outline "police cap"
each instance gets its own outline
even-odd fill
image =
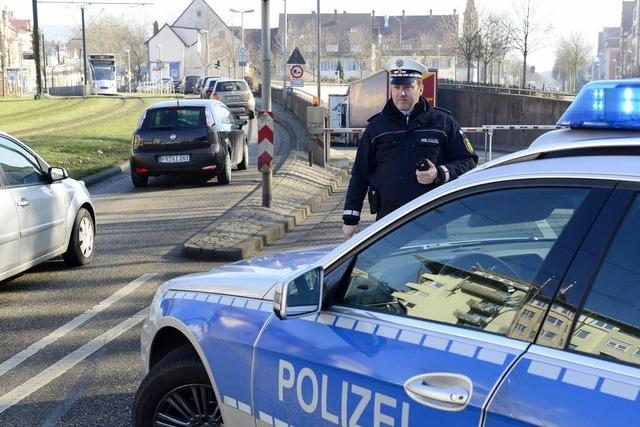
[[[408,57],[396,57],[391,60],[388,65],[388,69],[390,74],[390,84],[407,85],[412,84],[417,79],[421,79],[424,73],[428,71],[426,67],[420,63]]]

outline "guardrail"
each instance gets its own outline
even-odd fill
[[[485,125],[478,127],[461,127],[462,131],[466,133],[484,133],[484,161],[490,161],[492,157],[493,135],[494,131],[505,130],[521,130],[525,131],[530,130],[555,130],[564,128],[568,128],[568,126],[553,125]],[[323,133],[328,134],[338,133],[339,134],[362,134],[366,128],[323,128]]]
[[[438,89],[453,89],[472,90],[482,92],[487,92],[505,94],[531,96],[563,100],[573,100],[576,94],[564,92],[549,91],[538,89],[531,89],[513,88],[501,86],[481,85],[464,83],[446,82],[438,81]]]

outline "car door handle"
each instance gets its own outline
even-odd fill
[[[25,207],[29,206],[29,202],[24,198],[21,198],[21,200],[17,202],[17,205],[21,207]]]
[[[448,411],[456,411],[464,409],[469,402],[472,394],[473,387],[469,378],[463,375],[451,373],[430,373],[416,376],[411,378],[405,382],[404,387],[408,395],[413,399],[428,406]]]

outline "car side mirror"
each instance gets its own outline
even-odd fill
[[[245,119],[239,119],[237,122],[240,129],[249,123],[248,122],[246,119]]]
[[[322,303],[323,267],[315,266],[293,276],[282,282],[276,290],[274,296],[274,313],[282,320],[299,317],[320,312]]]
[[[60,181],[64,179],[68,178],[68,174],[66,170],[64,168],[56,167],[50,167],[48,171],[48,173],[49,177],[52,182]]]

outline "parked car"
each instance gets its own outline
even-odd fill
[[[193,94],[195,90],[197,82],[200,77],[196,75],[190,75],[183,77],[183,78],[181,82],[181,89],[180,91],[185,94]]]
[[[0,133],[0,281],[7,279],[51,258],[62,255],[68,266],[77,266],[89,264],[94,257],[95,227],[95,209],[84,183],[70,178],[64,169],[50,166],[32,150],[15,138],[5,133]]]
[[[242,80],[225,80],[216,82],[210,98],[224,102],[229,108],[233,112],[237,115],[246,115],[252,120],[255,116],[255,100],[251,91],[246,81]]]
[[[247,168],[249,160],[247,136],[241,129],[248,121],[237,120],[228,108],[220,101],[189,99],[162,102],[151,105],[142,115],[134,131],[130,156],[131,178],[135,187],[143,187],[147,185],[149,176],[157,176],[167,174],[186,173],[195,174],[201,181],[207,181],[215,176],[220,183],[227,184],[231,181],[231,170],[234,166],[242,170]]]
[[[200,97],[203,99],[209,99],[211,98],[211,94],[215,85],[217,81],[225,80],[228,78],[222,77],[210,77],[206,78],[202,86],[200,93]]]
[[[640,81],[612,81],[586,85],[559,123],[572,127],[544,135],[540,143],[482,166],[419,197],[335,248],[310,249],[259,257],[168,281],[157,290],[141,336],[146,374],[132,406],[136,427],[170,420],[175,425],[196,424],[247,426],[335,425],[456,426],[594,426],[627,425],[640,418],[640,262],[640,145],[637,107],[640,103]]]

